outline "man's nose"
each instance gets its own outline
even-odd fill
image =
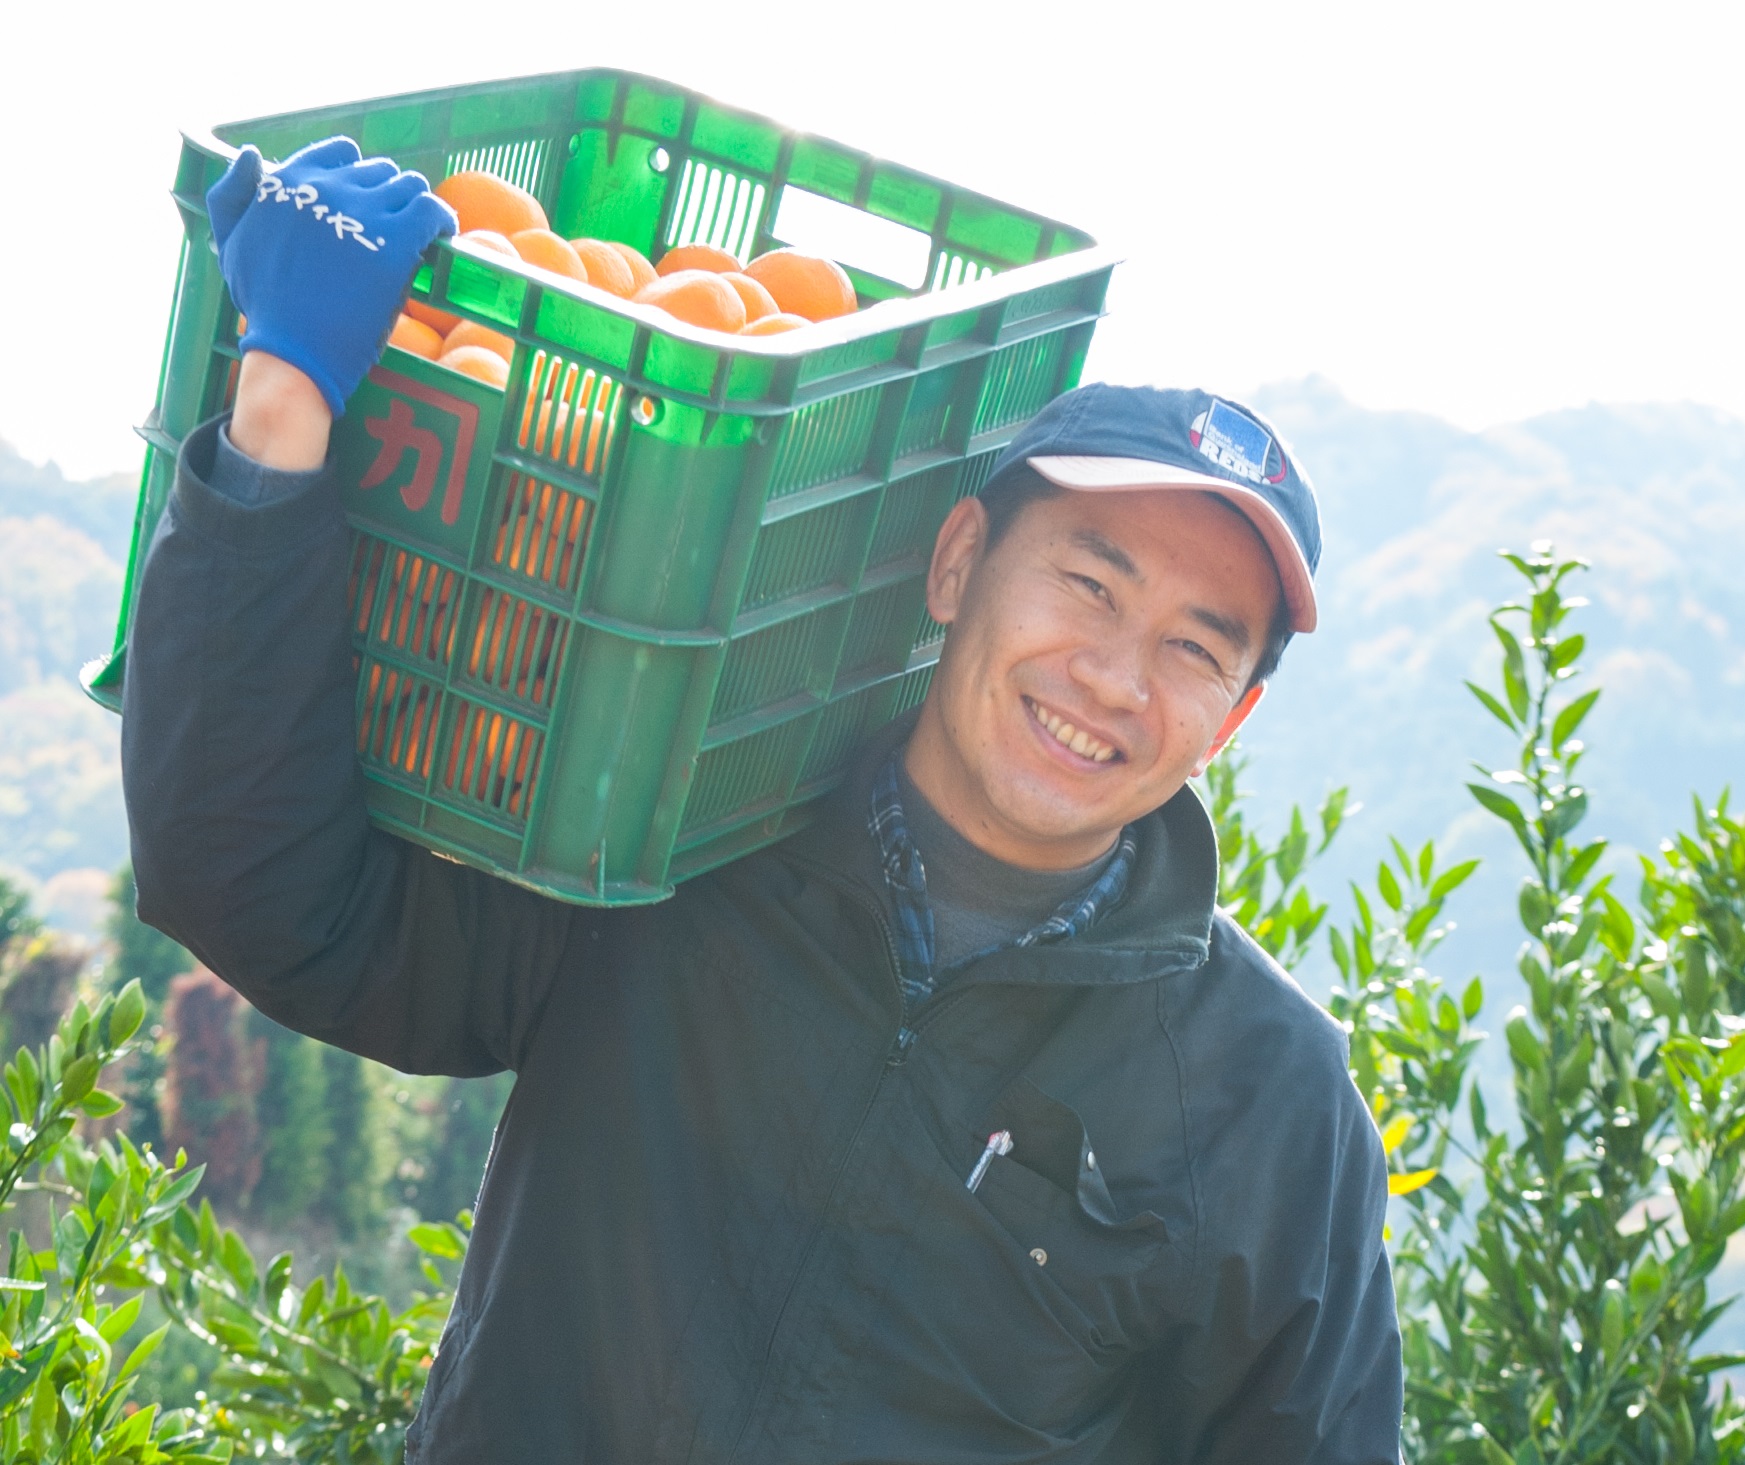
[[[1137,638],[1116,632],[1082,645],[1069,660],[1069,672],[1100,704],[1114,710],[1137,713],[1145,710],[1150,701],[1151,690],[1144,651]]]

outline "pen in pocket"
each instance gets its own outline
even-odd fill
[[[1013,1141],[1010,1132],[1006,1130],[999,1130],[989,1135],[985,1148],[968,1178],[966,1184],[968,1191],[975,1192],[982,1181],[993,1158],[1010,1153],[1013,1148]]]

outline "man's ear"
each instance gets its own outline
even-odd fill
[[[927,580],[927,603],[930,616],[941,625],[950,625],[960,612],[969,579],[986,546],[988,518],[985,506],[974,496],[959,501],[949,513],[936,539]]]
[[[1263,682],[1251,687],[1231,710],[1206,750],[1192,770],[1192,776],[1197,777],[1201,776],[1211,761],[1226,745],[1262,699],[1267,685]]]

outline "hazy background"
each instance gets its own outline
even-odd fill
[[[1090,374],[1243,393],[1266,381],[1322,372],[1362,406],[1421,410],[1473,429],[1596,400],[1694,400],[1745,415],[1745,303],[1738,286],[1745,6],[1717,3],[1349,3],[942,3],[596,3],[392,4],[307,0],[290,6],[159,0],[147,5],[8,6],[0,62],[0,132],[9,142],[0,216],[7,349],[0,350],[0,434],[29,459],[53,458],[76,476],[133,467],[138,453],[127,431],[152,401],[180,226],[168,197],[179,128],[436,85],[606,63],[644,70],[1086,227],[1124,252]]]

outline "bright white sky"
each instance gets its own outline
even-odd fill
[[[153,399],[181,225],[168,197],[181,127],[490,77],[611,64],[649,72],[1084,227],[1125,253],[1087,376],[1245,391],[1263,382],[1321,371],[1364,406],[1420,408],[1474,428],[1585,401],[1696,399],[1745,416],[1745,85],[1745,6],[1732,3],[1482,0],[1436,5],[1364,0],[1073,0],[1049,3],[931,0],[599,3],[318,0],[269,7],[226,0],[154,0],[154,4],[11,7],[0,64],[0,130],[9,151],[0,189],[0,281],[4,281],[0,438],[79,475],[138,466],[131,432]]]

